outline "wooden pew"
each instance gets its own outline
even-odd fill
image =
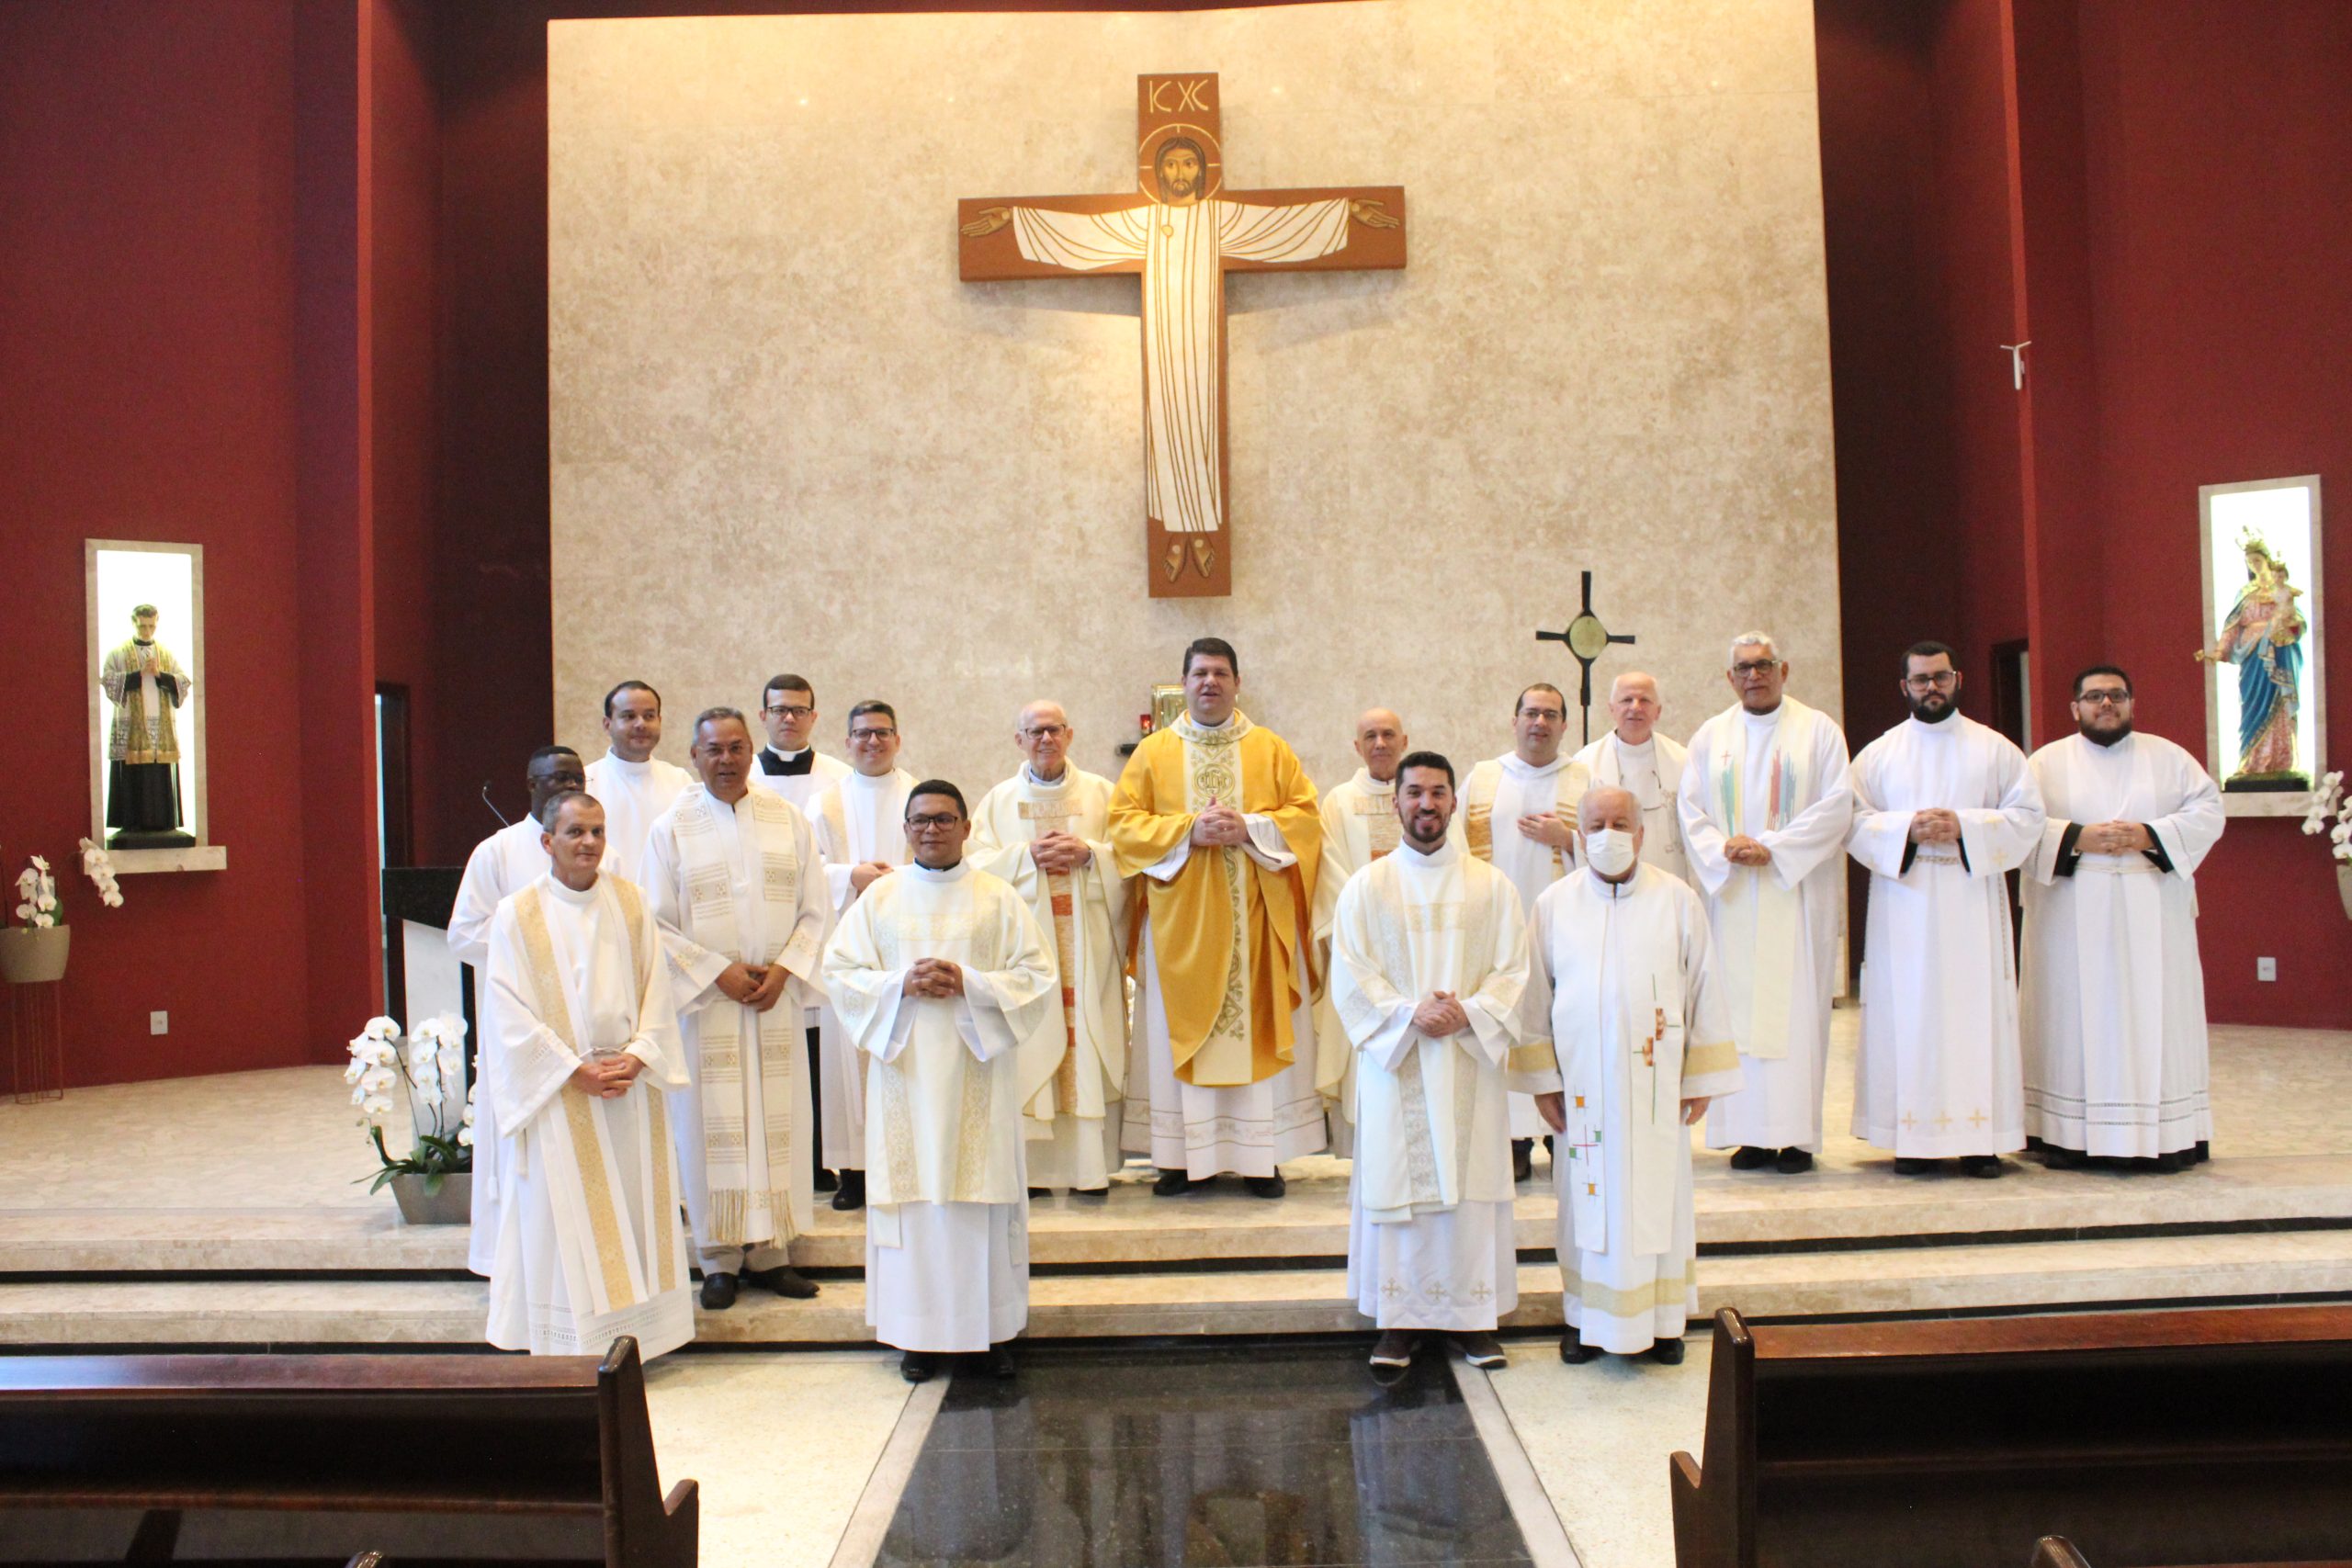
[[[1730,1309],[1716,1314],[1703,1467],[1680,1451],[1669,1460],[1679,1568],[2015,1568],[2044,1536],[2064,1535],[2098,1568],[2307,1562],[2352,1559],[2352,1307],[2297,1306],[1750,1328]]]
[[[0,1358],[0,1562],[54,1561],[60,1541],[111,1539],[117,1562],[218,1561],[346,1563],[357,1552],[379,1552],[388,1563],[521,1562],[611,1564],[611,1568],[688,1568],[696,1562],[698,1500],[692,1480],[662,1497],[637,1343],[622,1337],[603,1359],[444,1355],[167,1356]],[[237,1543],[216,1552],[186,1539],[209,1533]]]

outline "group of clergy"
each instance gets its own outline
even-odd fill
[[[846,764],[814,750],[815,690],[797,674],[769,681],[756,717],[722,706],[696,716],[687,771],[658,760],[660,695],[628,681],[605,699],[605,756],[546,746],[530,759],[531,815],[484,841],[468,865],[449,942],[483,978],[472,1267],[492,1280],[489,1340],[506,1348],[592,1353],[626,1332],[652,1356],[691,1338],[690,1261],[707,1310],[730,1306],[744,1281],[794,1299],[818,1292],[789,1258],[819,1190],[865,1213],[867,1322],[920,1382],[948,1354],[978,1353],[1001,1376],[1027,1314],[1026,1202],[1052,1190],[1101,1197],[1129,1154],[1149,1158],[1163,1197],[1231,1173],[1260,1197],[1283,1195],[1281,1163],[1327,1149],[1352,1156],[1350,1292],[1376,1327],[1374,1375],[1399,1378],[1428,1334],[1448,1335],[1473,1365],[1502,1365],[1497,1325],[1517,1303],[1512,1201],[1541,1136],[1552,1145],[1569,1361],[1609,1351],[1677,1362],[1696,1297],[1690,1125],[1742,1170],[1804,1171],[1818,1152],[1846,852],[1871,870],[1854,1133],[1920,1172],[1951,1156],[1983,1177],[2031,1139],[2054,1165],[2115,1157],[2174,1170],[2203,1156],[2211,1132],[2192,875],[2222,828],[2214,784],[2178,746],[2133,732],[2129,677],[2102,665],[2075,682],[2076,734],[2033,755],[1960,714],[1952,650],[1921,642],[1905,654],[1905,721],[1851,759],[1837,724],[1785,694],[1791,665],[1762,632],[1735,639],[1725,672],[1736,700],[1680,746],[1662,733],[1656,681],[1629,672],[1611,688],[1611,732],[1566,755],[1565,697],[1539,682],[1514,701],[1511,750],[1462,774],[1381,708],[1358,720],[1356,774],[1319,796],[1289,746],[1240,712],[1237,651],[1204,637],[1183,654],[1184,716],[1141,740],[1116,783],[1072,765],[1066,710],[1040,700],[1016,717],[1023,767],[971,805],[956,784],[899,769],[896,713],[874,699],[849,710]],[[2028,957],[2019,988],[2004,873],[2024,869]]]

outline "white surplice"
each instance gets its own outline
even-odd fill
[[[779,797],[752,789],[730,807],[698,784],[684,792],[650,830],[646,858],[648,896],[672,964],[690,1085],[673,1096],[672,1122],[694,1236],[707,1273],[787,1265],[789,1241],[810,1224],[813,1174],[807,1154],[811,1117],[802,1010],[823,991],[817,975],[826,916],[821,868],[808,822]],[[788,975],[782,995],[767,1012],[729,999],[716,981],[734,962],[784,965]]]
[[[2023,877],[2024,950],[2020,1001],[2027,1132],[2052,1145],[2100,1156],[2148,1157],[2191,1149],[2212,1135],[2208,1087],[2208,1031],[2197,930],[2195,872],[2223,832],[2225,814],[2214,782],[2184,748],[2157,736],[2134,734],[2104,747],[2079,734],[2037,750],[2030,763],[2048,816]],[[2135,822],[2148,830],[2155,848],[2121,855],[2080,854],[2075,841],[2084,825],[2114,820]]]
[[[549,875],[503,900],[492,925],[483,1061],[486,1100],[495,1100],[506,1146],[486,1337],[496,1347],[536,1353],[601,1356],[620,1335],[634,1337],[647,1359],[691,1340],[695,1328],[679,1205],[680,1181],[666,1126],[666,1092],[686,1083],[659,932],[636,886],[606,874],[582,893]],[[583,1060],[623,1052],[644,1064],[628,1090],[614,1100],[592,1096],[568,1083]]]
[[[1734,1038],[1741,1047],[1743,1079],[1740,1089],[1713,1101],[1706,1119],[1707,1146],[1822,1149],[1824,1087],[1846,886],[1844,849],[1852,812],[1848,741],[1827,716],[1786,697],[1772,712],[1754,716],[1736,704],[1711,718],[1692,737],[1677,801],[1694,885],[1705,897]],[[1724,854],[1727,840],[1742,834],[1772,852],[1769,867],[1734,865]]]
[[[808,815],[824,863],[830,906],[829,922],[836,924],[856,898],[850,874],[856,865],[876,861],[901,866],[910,858],[904,833],[904,807],[917,778],[902,767],[875,778],[849,770],[815,794]],[[820,1129],[822,1164],[834,1170],[863,1170],[865,1155],[865,1071],[859,1052],[845,1043],[830,1006],[818,1009],[820,1030],[819,1068],[823,1124]]]
[[[1120,1101],[1124,1099],[1128,1044],[1125,965],[1130,909],[1128,883],[1118,875],[1107,828],[1113,784],[1108,779],[1066,764],[1058,780],[1040,781],[1028,767],[991,789],[975,807],[967,861],[1012,886],[1046,932],[1060,984],[1059,1005],[1021,1051],[1021,1084],[1031,1187],[1101,1190],[1122,1164]],[[1092,858],[1069,873],[1040,872],[1029,847],[1040,833],[1058,830],[1084,841]]]
[[[1680,1122],[1680,1100],[1732,1092],[1742,1070],[1713,960],[1705,909],[1694,891],[1654,866],[1640,865],[1623,884],[1610,885],[1587,869],[1573,873],[1538,899],[1532,922],[1530,1011],[1548,1021],[1566,1097],[1567,1131],[1556,1140],[1557,1239],[1566,1320],[1589,1347],[1630,1355],[1662,1338],[1679,1338],[1697,1304],[1690,1132]]]
[[[478,1020],[486,1036],[487,1024],[489,931],[497,908],[505,897],[546,875],[551,868],[540,825],[528,815],[480,842],[469,855],[454,905],[447,935],[452,953],[473,969]],[[471,1208],[468,1270],[488,1278],[492,1269],[499,1231],[500,1141],[495,1108],[487,1093],[477,1093]]]
[[[1517,1304],[1512,1177],[1508,1147],[1508,1088],[1532,1093],[1559,1089],[1549,1046],[1523,1047],[1522,996],[1530,976],[1526,926],[1517,892],[1500,874],[1449,841],[1427,854],[1408,844],[1351,877],[1333,914],[1329,986],[1333,1003],[1357,1054],[1357,1143],[1351,1184],[1350,1293],[1381,1329],[1491,1330]],[[1412,1023],[1416,1008],[1438,989],[1458,995],[1470,1027],[1450,1037],[1426,1038]]]
[[[1542,767],[1524,762],[1513,751],[1475,764],[1463,782],[1460,826],[1470,853],[1493,864],[1509,878],[1521,896],[1523,909],[1531,912],[1543,892],[1579,864],[1577,841],[1559,850],[1520,832],[1518,822],[1523,815],[1552,813],[1573,829],[1582,795],[1592,784],[1589,771],[1566,752]],[[1528,1139],[1548,1134],[1530,1096],[1516,1093],[1510,1100],[1510,1138]]]
[[[1689,755],[1683,745],[1655,730],[1649,741],[1630,745],[1612,730],[1577,751],[1572,761],[1589,775],[1589,787],[1620,787],[1634,795],[1640,807],[1645,832],[1640,859],[1693,886],[1698,886],[1689,864],[1678,807],[1678,795]]]
[[[606,818],[606,849],[600,869],[642,884],[643,853],[651,825],[695,779],[687,770],[655,757],[641,762],[629,761],[609,751],[585,766],[586,791],[604,807]]]
[[[1905,1158],[2001,1154],[2024,1145],[2023,1106],[2017,987],[2006,873],[2021,865],[2041,838],[2045,810],[2024,756],[2008,739],[1955,711],[1938,724],[1909,718],[1863,749],[1850,769],[1854,812],[1849,852],[1871,872],[1861,987],[1863,1007],[1852,1134]],[[1914,844],[1908,836],[1915,811],[1952,809],[1962,825],[1958,843]]]
[[[868,1077],[866,1272],[867,1321],[882,1342],[909,1351],[978,1351],[1013,1337],[1026,1323],[1027,1273],[1025,1170],[1017,1046],[1051,1019],[1059,988],[1047,937],[1019,895],[1001,880],[962,862],[944,871],[910,865],[873,885],[843,915],[825,953],[824,978],[846,1041],[864,1055]],[[963,971],[963,994],[949,998],[909,998],[902,987],[915,960],[950,960]]]

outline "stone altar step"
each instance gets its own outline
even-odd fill
[[[2298,1295],[2352,1295],[2352,1231],[2299,1231],[1713,1257],[1700,1261],[1701,1314],[1732,1304],[1756,1318],[2041,1309],[2190,1300],[2256,1302]],[[0,1284],[0,1343],[14,1347],[160,1345],[197,1347],[478,1345],[487,1287],[478,1280],[375,1279],[33,1281]],[[1347,1297],[1343,1269],[1046,1275],[1034,1279],[1030,1336],[1036,1338],[1363,1332]],[[726,1314],[699,1314],[700,1344],[741,1347],[865,1342],[863,1282],[835,1279],[814,1303],[786,1303],[754,1290]],[[1548,1264],[1521,1266],[1520,1306],[1507,1325],[1541,1328],[1560,1322],[1558,1275]]]
[[[1912,1243],[1953,1238],[2045,1238],[2146,1227],[2251,1228],[2285,1223],[2352,1223],[2352,1156],[2223,1159],[2173,1178],[2044,1170],[2032,1159],[2016,1161],[2008,1177],[1992,1184],[1956,1177],[1896,1178],[1884,1168],[1814,1172],[1797,1177],[1728,1172],[1721,1157],[1702,1156],[1693,1194],[1702,1250]],[[406,1273],[462,1270],[467,1246],[463,1228],[404,1226],[387,1200],[379,1204],[274,1208],[122,1208],[0,1211],[0,1274],[245,1272]],[[1121,1179],[1106,1201],[1056,1197],[1032,1205],[1032,1261],[1039,1266],[1162,1266],[1337,1258],[1346,1254],[1348,1220],[1345,1175],[1321,1174],[1295,1179],[1283,1201],[1251,1199],[1231,1179],[1180,1199],[1154,1199],[1144,1179]],[[862,1268],[863,1219],[819,1204],[814,1231],[796,1247],[804,1267]],[[1517,1245],[1527,1250],[1552,1247],[1555,1204],[1542,1168],[1517,1202]]]

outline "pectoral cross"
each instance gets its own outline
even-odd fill
[[[1104,196],[967,198],[959,201],[960,277],[966,281],[1042,278],[1099,273],[1141,274],[1148,581],[1151,597],[1225,596],[1231,592],[1224,276],[1227,272],[1398,269],[1406,265],[1403,190],[1393,186],[1241,191],[1226,189],[1217,78],[1213,73],[1138,76],[1136,192]]]
[[[1611,644],[1634,645],[1634,636],[1610,633],[1592,610],[1592,571],[1581,571],[1582,601],[1580,611],[1562,632],[1537,631],[1536,640],[1560,640],[1577,660],[1580,666],[1579,700],[1583,709],[1583,741],[1589,745],[1591,738],[1589,725],[1592,693],[1591,672],[1593,664]]]

